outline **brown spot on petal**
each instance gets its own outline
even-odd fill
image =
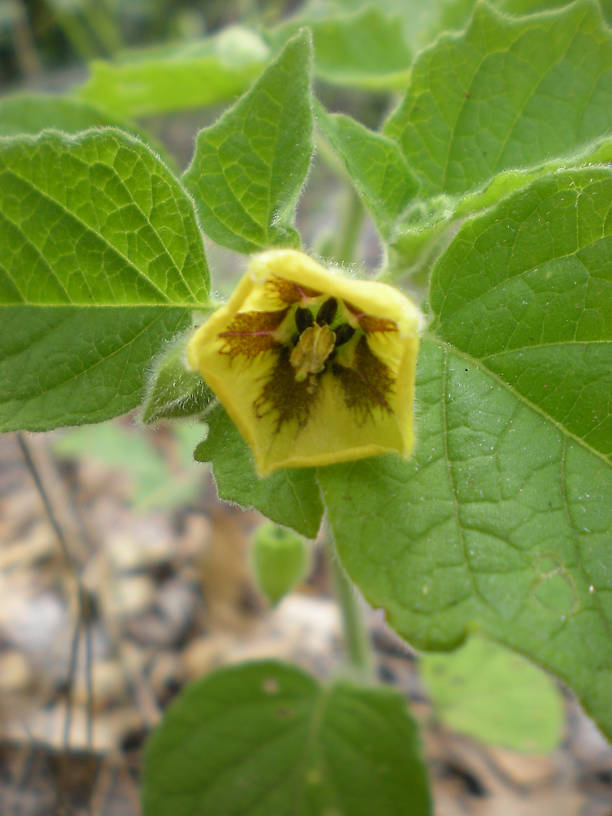
[[[383,318],[367,314],[358,308],[349,303],[344,304],[358,322],[360,327],[366,334],[370,334],[378,332],[393,332],[397,331],[397,324],[392,320],[387,318]]]
[[[380,332],[393,332],[397,331],[397,325],[393,320],[369,315],[364,315],[358,319],[360,327],[366,334],[370,334]]]
[[[281,303],[290,304],[300,303],[312,298],[320,297],[321,293],[297,283],[280,277],[273,277],[265,282],[265,286],[268,296],[277,298]]]
[[[372,418],[374,409],[379,408],[386,412],[391,413],[388,397],[392,394],[395,381],[388,366],[384,363],[370,350],[366,337],[362,336],[357,344],[351,367],[347,367],[335,362],[332,367],[332,372],[340,382],[343,391],[345,404],[348,408],[357,412],[361,423]]]
[[[275,333],[287,315],[288,309],[278,311],[264,312],[255,311],[238,313],[223,332],[219,332],[218,336],[223,342],[221,353],[232,357],[240,355],[252,358],[263,352],[277,347],[279,343]]]
[[[255,416],[260,419],[271,413],[275,414],[277,431],[287,422],[296,422],[299,429],[307,424],[312,409],[318,397],[318,375],[310,375],[301,382],[296,382],[294,369],[290,361],[290,350],[284,347],[279,347],[277,352],[278,356],[277,360],[265,382],[260,395],[254,402]]]

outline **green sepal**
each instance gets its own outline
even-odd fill
[[[147,388],[147,393],[143,405],[141,418],[144,423],[151,424],[161,420],[187,417],[201,414],[215,397],[198,372],[191,371],[186,367],[185,350],[191,331],[182,335],[167,346],[154,362]]]

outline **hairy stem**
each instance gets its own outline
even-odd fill
[[[354,586],[348,578],[338,558],[329,528],[327,528],[325,542],[327,559],[333,578],[336,598],[341,610],[343,633],[348,664],[362,680],[370,682],[373,678],[373,657],[368,633],[364,623],[360,600]]]

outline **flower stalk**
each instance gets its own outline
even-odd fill
[[[341,614],[343,635],[347,661],[351,671],[355,674],[357,679],[363,682],[372,682],[374,678],[374,666],[373,655],[368,632],[364,622],[360,599],[354,586],[347,576],[338,558],[329,527],[325,527],[325,546],[327,562],[332,576],[336,599],[339,605]]]

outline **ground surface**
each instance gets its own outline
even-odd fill
[[[0,437],[0,812],[2,816],[93,813],[97,816],[136,816],[139,812],[139,779],[142,744],[167,704],[184,684],[219,665],[250,658],[273,657],[293,661],[324,679],[341,665],[342,651],[337,610],[329,595],[320,557],[309,580],[271,612],[252,586],[247,557],[250,535],[260,517],[217,502],[213,481],[205,467],[191,471],[182,464],[175,439],[168,431],[134,432],[147,435],[152,450],[162,457],[175,483],[189,482],[188,499],[164,510],[156,509],[157,496],[134,490],[135,473],[85,457],[56,456],[57,435],[25,435],[27,449],[44,486],[64,544],[60,543],[15,436]],[[453,733],[437,723],[419,678],[417,657],[385,627],[379,614],[369,613],[380,678],[404,692],[421,724],[438,816],[469,814],[500,816],[610,816],[612,812],[612,750],[568,694],[566,739],[552,755],[525,755],[482,745]],[[94,691],[87,690],[88,663]]]

